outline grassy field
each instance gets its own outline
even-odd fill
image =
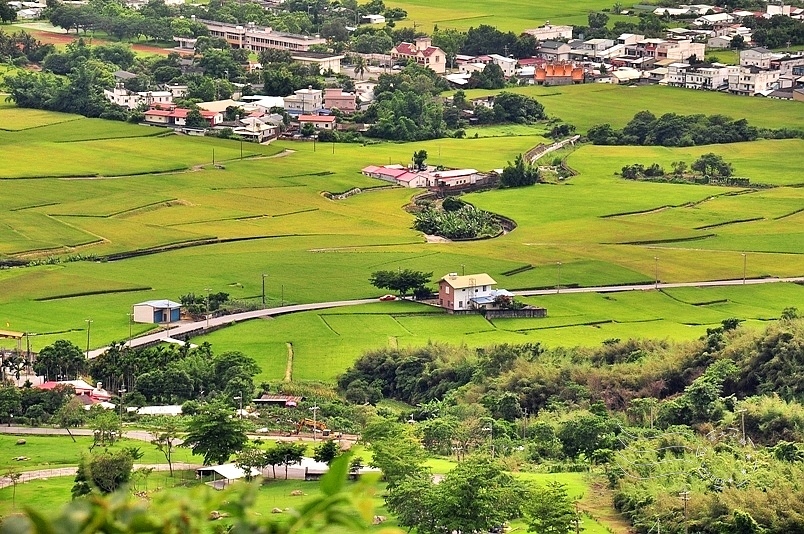
[[[735,188],[646,183],[623,180],[613,174],[626,164],[692,160],[705,151],[716,151],[734,162],[736,173],[755,182],[790,186],[802,182],[794,154],[804,151],[804,140],[788,140],[689,148],[583,146],[570,154],[567,162],[581,174],[557,185],[469,194],[466,199],[478,206],[513,218],[519,227],[501,238],[478,242],[428,243],[411,228],[413,217],[402,209],[415,192],[403,188],[371,190],[382,183],[359,174],[365,164],[406,163],[415,149],[427,150],[430,163],[490,170],[544,141],[542,129],[517,126],[478,129],[478,139],[446,139],[407,144],[343,145],[277,142],[270,146],[244,145],[244,156],[256,156],[239,161],[240,143],[220,139],[154,136],[160,129],[87,119],[47,114],[45,123],[36,129],[0,132],[0,142],[16,155],[0,161],[0,174],[18,179],[4,181],[0,205],[0,255],[20,260],[81,254],[98,256],[163,247],[166,251],[118,261],[77,261],[0,271],[0,319],[9,329],[30,332],[34,350],[65,336],[82,346],[86,344],[86,319],[93,319],[90,345],[97,346],[129,336],[128,312],[133,303],[155,298],[177,299],[187,292],[226,291],[236,298],[256,301],[261,292],[262,273],[267,274],[268,305],[380,295],[367,281],[372,271],[401,267],[433,272],[436,278],[453,271],[488,272],[511,290],[555,286],[556,262],[562,262],[562,285],[592,285],[652,281],[657,260],[662,282],[741,277],[743,252],[747,254],[747,276],[803,274],[804,240],[800,224],[804,199],[801,187],[781,187],[742,194]],[[270,375],[283,368],[288,342],[304,354],[306,342],[278,337],[270,350],[283,358],[264,372]],[[391,336],[406,337],[405,329],[387,316],[376,324],[383,344]],[[329,201],[320,193],[345,191],[358,186],[366,191],[343,201]],[[321,371],[318,355],[298,368],[332,376],[336,371]],[[98,175],[93,179],[23,178],[58,174]],[[589,85],[614,99],[628,89]],[[180,167],[183,172],[104,178],[134,172],[155,172]],[[368,341],[341,339],[341,343],[362,350]],[[686,330],[667,325],[668,336],[683,337]],[[587,342],[585,332],[574,332],[567,342]],[[759,107],[785,103],[743,98]],[[533,267],[509,278],[502,273],[525,266]],[[225,168],[211,168],[212,149]],[[0,108],[0,117],[22,111],[7,106]],[[568,98],[581,87],[562,88]],[[323,326],[311,319],[311,333]],[[134,335],[149,327],[134,325]]]
[[[464,30],[481,25],[492,25],[503,31],[512,31],[517,35],[526,29],[542,25],[547,21],[556,24],[567,24],[586,25],[589,11],[611,10],[612,4],[603,0],[583,0],[576,2],[559,2],[535,3],[524,0],[491,0],[483,2],[479,0],[470,0],[463,2],[455,0],[443,0],[435,3],[424,0],[392,0],[385,3],[390,7],[399,7],[407,11],[408,17],[398,24],[410,26],[414,25],[423,31],[430,32],[434,26]]]
[[[77,466],[82,455],[89,453],[89,448],[93,443],[93,438],[88,436],[76,436],[76,443],[67,436],[44,436],[24,435],[26,445],[15,445],[20,436],[7,435],[3,434],[0,438],[0,473],[12,467],[20,471],[27,471],[47,469],[56,469],[62,467]],[[114,445],[97,449],[119,450],[125,447],[138,447],[143,454],[143,458],[136,462],[144,464],[166,464],[164,456],[152,445],[144,441],[125,439],[115,441]],[[178,448],[174,451],[173,458],[174,462],[202,463],[204,458],[192,455],[190,449]],[[21,456],[28,457],[28,460],[18,461],[13,459]]]
[[[257,380],[277,381],[284,377],[287,358],[287,343],[293,346],[293,379],[331,381],[364,352],[379,347],[414,347],[434,343],[447,343],[477,347],[497,343],[541,343],[547,346],[593,346],[613,338],[628,339],[636,336],[672,340],[691,340],[705,334],[707,328],[718,326],[722,320],[733,317],[745,320],[744,327],[761,329],[767,321],[777,318],[783,308],[804,303],[804,287],[792,283],[760,286],[671,290],[609,294],[564,294],[524,298],[525,302],[548,309],[548,317],[541,319],[501,319],[489,321],[478,315],[456,316],[441,313],[436,308],[409,302],[381,303],[349,308],[302,313],[244,323],[197,338],[196,342],[207,341],[215,347],[238,348],[258,361],[262,371]],[[515,276],[501,279],[501,286],[511,288],[518,283]],[[552,278],[556,273],[554,265],[543,276]]]
[[[621,128],[639,111],[650,110],[657,116],[671,112],[679,114],[721,114],[737,118],[746,118],[753,126],[774,128],[785,127],[804,128],[804,108],[799,102],[759,98],[747,98],[735,95],[654,85],[638,86],[625,86],[606,84],[586,84],[582,85],[554,87],[530,86],[510,88],[505,91],[528,95],[535,98],[544,105],[547,113],[574,125],[582,132],[597,124],[608,123],[617,128]],[[494,94],[499,91],[479,90],[467,90],[467,97],[472,98]]]

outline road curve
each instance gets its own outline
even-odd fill
[[[312,311],[338,307],[352,306],[377,302],[376,298],[313,303],[284,306],[239,313],[193,322],[181,324],[162,331],[133,338],[127,343],[132,347],[142,347],[152,345],[169,338],[178,339],[189,334],[197,335],[208,329],[215,329],[254,319],[307,311]],[[655,283],[563,288],[512,291],[516,296],[533,296],[576,293],[604,293],[694,287],[716,287],[767,284],[772,283],[804,283],[804,276],[778,278],[774,277],[704,281],[672,283]],[[102,347],[88,352],[88,358],[96,358],[105,352],[110,347]]]
[[[17,484],[28,482],[34,480],[68,476],[73,476],[77,473],[78,466],[19,472],[20,477],[17,481]],[[134,464],[133,470],[144,468],[152,469],[155,471],[170,471],[170,466],[166,463],[162,464]],[[203,466],[200,464],[192,464],[181,462],[174,462],[172,466],[174,470],[194,470]],[[13,482],[9,477],[0,477],[0,489],[11,486]]]

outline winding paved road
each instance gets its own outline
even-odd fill
[[[252,319],[270,317],[292,313],[358,305],[378,302],[376,298],[361,299],[292,305],[233,314],[190,323],[183,323],[165,330],[132,338],[129,342],[131,347],[142,347],[152,345],[170,338],[201,334],[208,329],[216,329]],[[673,283],[658,283],[581,287],[512,291],[516,296],[533,296],[576,293],[605,293],[693,287],[720,287],[777,283],[804,283],[804,276],[778,278],[774,277]],[[109,347],[102,347],[88,352],[88,358],[96,358],[106,351]]]

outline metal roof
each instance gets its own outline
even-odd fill
[[[152,300],[139,303],[135,304],[135,306],[149,306],[155,308],[180,308],[181,304],[176,302],[165,299],[160,300]]]
[[[463,275],[464,276],[450,275],[445,276],[439,280],[445,282],[452,287],[458,289],[478,286],[491,285],[495,285],[498,283],[486,273],[477,273],[479,274]]]

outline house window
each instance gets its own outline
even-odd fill
[[[445,286],[445,292],[446,294],[450,294],[450,286]]]
[[[464,307],[463,306],[463,301],[459,301],[458,306],[460,308]]]

